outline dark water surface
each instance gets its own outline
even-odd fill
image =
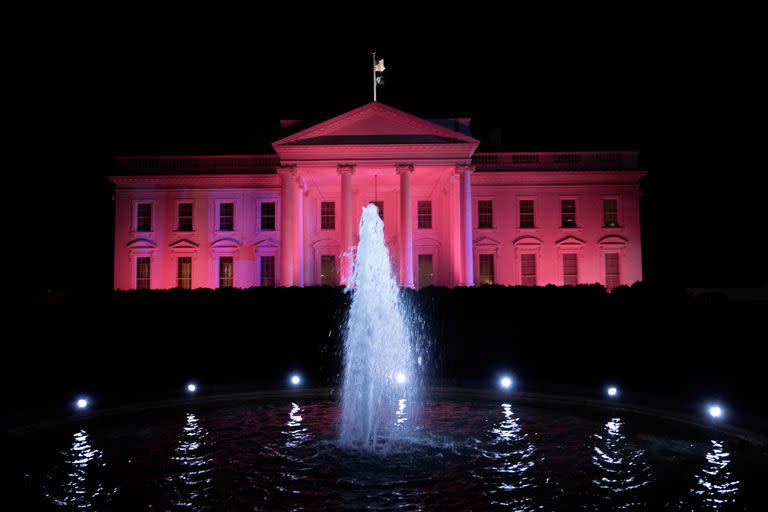
[[[762,448],[708,431],[617,413],[579,412],[573,409],[514,404],[514,400],[446,401],[425,403],[416,435],[409,442],[385,443],[375,452],[342,449],[335,442],[339,409],[333,401],[295,398],[230,405],[196,406],[75,422],[52,430],[12,435],[5,454],[11,491],[22,495],[26,509],[119,510],[401,510],[767,510],[768,459]]]

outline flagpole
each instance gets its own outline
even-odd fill
[[[377,92],[376,69],[376,52],[372,52],[372,63],[373,85],[373,101],[376,102],[377,100]]]

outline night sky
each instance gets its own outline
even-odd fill
[[[33,254],[35,294],[46,290],[86,292],[112,288],[112,195],[107,179],[115,154],[258,153],[270,151],[269,143],[280,137],[278,119],[324,120],[371,101],[371,50],[385,60],[387,69],[379,100],[421,117],[473,117],[472,134],[483,142],[479,150],[638,150],[649,174],[643,183],[644,269],[647,281],[683,287],[765,287],[764,256],[756,248],[764,233],[765,200],[757,181],[765,166],[749,156],[761,153],[751,93],[758,89],[747,75],[755,68],[742,48],[750,47],[750,30],[726,34],[727,16],[717,26],[697,13],[625,12],[598,18],[486,12],[449,18],[439,15],[360,16],[365,22],[341,21],[341,14],[328,11],[296,22],[292,14],[152,12],[50,13],[38,23],[39,39],[29,36],[29,57],[24,60],[23,119],[18,127],[27,142],[23,169],[30,186],[43,191],[33,211],[33,241],[42,247]],[[338,23],[324,21],[338,15]]]

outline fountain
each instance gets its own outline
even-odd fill
[[[399,289],[392,271],[389,253],[384,240],[383,222],[379,217],[376,205],[370,204],[363,208],[359,231],[360,238],[355,257],[353,274],[347,289],[352,294],[345,332],[342,383],[342,406],[340,440],[342,445],[376,450],[386,440],[402,439],[411,430],[413,422],[407,421],[408,415],[412,418],[418,401],[421,378],[414,360],[413,336],[409,326],[409,316],[403,306]]]

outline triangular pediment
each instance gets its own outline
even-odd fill
[[[584,241],[572,236],[568,236],[556,242],[556,245],[560,247],[580,247],[584,245]]]
[[[330,146],[434,144],[461,144],[476,147],[479,141],[465,134],[447,128],[378,102],[373,102],[320,123],[277,141],[273,145],[278,153],[286,146]]]
[[[500,243],[496,240],[489,237],[480,237],[474,241],[473,245],[478,248],[500,247]]]
[[[187,239],[181,239],[169,245],[172,250],[191,249],[189,250],[197,249],[200,245]]]

